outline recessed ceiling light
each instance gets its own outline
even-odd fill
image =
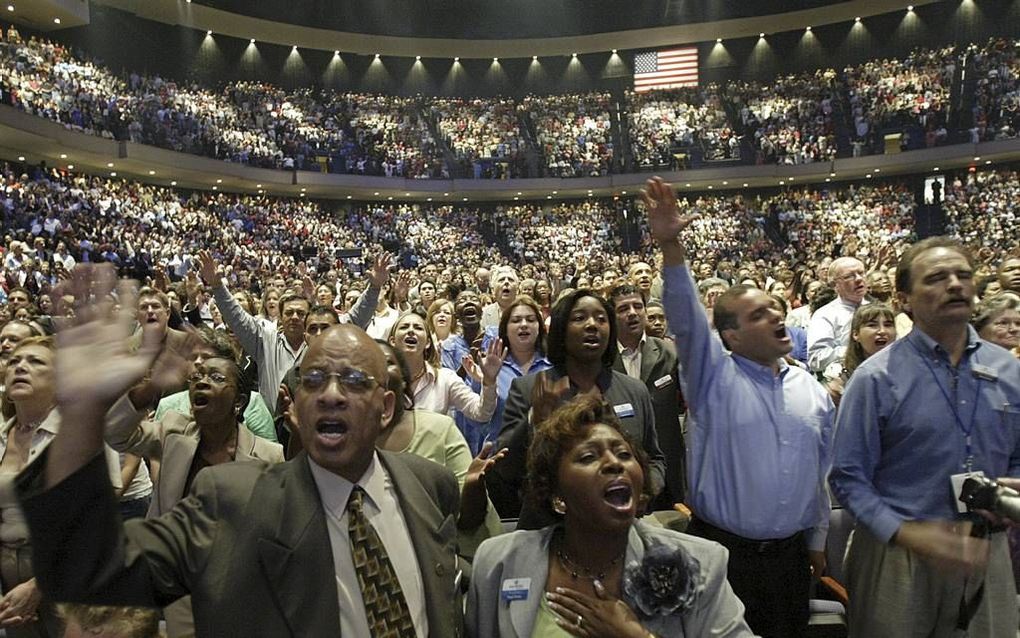
[[[393,196],[389,196],[387,199],[390,201],[393,200]]]
[[[216,191],[218,190],[218,186],[213,185],[212,190]]]
[[[555,190],[553,191],[552,192],[553,196],[554,195],[558,194],[558,192],[559,191]]]
[[[867,173],[869,174],[866,174],[866,178],[872,178],[872,174],[871,173]]]
[[[974,159],[975,163],[976,162],[981,160],[981,157],[979,156],[975,156]]]
[[[68,170],[72,170],[74,169],[74,165],[72,164],[68,164],[67,167]]]
[[[628,191],[624,190],[623,189],[622,194],[626,195],[624,194],[627,194],[627,192]]]
[[[743,183],[743,187],[745,188],[748,187],[749,184],[747,183]]]
[[[907,7],[907,11],[910,12],[911,12],[914,10],[914,6],[912,5],[908,5]]]
[[[460,61],[460,57],[458,56],[454,58],[455,63]]]
[[[410,193],[409,192],[405,192],[404,194],[405,198],[406,196],[410,196]]]
[[[426,199],[428,200],[426,201],[430,202],[434,199],[431,197],[430,197]]]
[[[572,58],[577,58],[578,56],[579,55],[575,52],[576,53],[572,53]]]
[[[758,34],[760,38],[765,38],[766,33],[762,32]]]
[[[349,200],[353,198],[353,196],[351,195],[347,195],[347,199]]]
[[[714,186],[712,185],[708,185],[708,189],[710,189],[710,190],[714,188]]]
[[[110,162],[106,164],[108,168],[112,168],[114,167],[114,163]]]
[[[375,196],[377,196],[381,193],[377,192],[374,192],[373,195]]]
[[[57,25],[61,24],[61,21],[59,17],[53,19],[54,24],[58,24]]]
[[[467,196],[466,198],[465,196],[463,199],[464,202],[467,202],[468,200]]]
[[[117,175],[117,173],[115,172],[111,172],[110,175],[112,177],[116,177]]]
[[[855,17],[855,23],[860,23],[861,21],[861,17]]]
[[[302,193],[306,192],[306,188],[302,188],[300,189]]]
[[[690,187],[691,185],[690,183],[686,183],[685,186],[686,187]]]
[[[14,5],[9,5],[8,4],[7,9],[9,12],[13,12],[14,10]]]
[[[25,157],[23,156],[18,156],[18,161],[23,162],[25,161]]]
[[[378,60],[381,57],[379,53],[376,53],[374,57]]]
[[[537,61],[538,60],[538,56],[536,55],[533,56],[533,61]]]
[[[499,58],[497,57],[493,57],[493,62],[498,62],[499,60]]]
[[[149,170],[148,173],[150,175],[155,175],[156,171],[154,170]]]
[[[717,38],[716,41],[716,43],[722,43],[722,38]]]
[[[339,50],[334,50],[334,55],[337,56],[340,54]]]
[[[779,185],[785,185],[785,180],[779,180]]]
[[[212,36],[213,33],[212,30],[207,30],[207,36]]]
[[[987,165],[991,164],[993,162],[990,160],[986,160],[985,163]]]
[[[612,49],[612,53],[615,54],[617,54],[618,50],[616,49]]]
[[[415,57],[416,61],[420,61],[422,56],[418,55]]]
[[[728,181],[724,181],[723,180],[722,185],[728,185]]]
[[[61,159],[66,159],[67,157],[67,155],[63,153],[61,153],[60,156]]]
[[[830,172],[829,176],[831,177],[835,177],[836,175],[836,173],[834,172]]]
[[[827,178],[826,177],[825,182],[831,182],[831,178]]]
[[[553,198],[551,197],[553,196],[549,195],[548,194],[547,199],[551,200]]]
[[[938,171],[941,169],[937,166],[933,168],[933,171]]]
[[[806,28],[806,32],[810,32],[812,31],[812,27],[811,26],[807,26]]]
[[[222,183],[223,180],[221,179],[217,179],[216,182],[218,184]]]
[[[175,186],[177,185],[177,181],[172,181],[170,182],[171,186]]]
[[[448,192],[444,192],[443,196],[444,195],[445,196],[449,196],[449,193]]]
[[[518,196],[513,197],[514,201],[519,201],[520,197]]]
[[[257,187],[258,188],[262,188],[263,186],[264,185],[260,183],[256,185]]]
[[[876,173],[882,172],[881,171],[881,169],[879,168],[875,168],[873,172]]]

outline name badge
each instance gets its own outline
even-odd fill
[[[973,364],[971,367],[973,376],[979,379],[995,382],[998,378],[997,373],[990,367],[977,364]]]
[[[614,405],[613,408],[618,418],[623,418],[632,417],[635,415],[635,411],[633,407],[630,403],[623,403],[625,404]]]
[[[527,600],[529,594],[531,581],[531,578],[517,578],[515,579],[507,579],[503,581],[501,589],[501,600],[508,602],[518,600]]]
[[[658,379],[654,382],[654,386],[658,389],[660,389],[670,384],[672,380],[671,376],[668,374]]]

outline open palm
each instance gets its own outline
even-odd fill
[[[677,199],[670,185],[659,177],[654,177],[647,181],[646,188],[642,190],[641,195],[645,208],[652,237],[658,243],[675,241],[682,230],[688,227],[700,215],[694,214],[682,215],[677,204]]]

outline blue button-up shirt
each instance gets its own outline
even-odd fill
[[[486,440],[497,437],[500,430],[490,431],[488,423],[481,423],[468,418],[458,410],[453,410],[453,417],[458,428],[465,437],[473,456],[477,456]],[[456,372],[460,370],[464,356],[471,354],[471,346],[461,334],[452,334],[441,343],[441,362],[442,366]],[[481,350],[487,349],[492,340],[498,338],[498,327],[490,326],[483,331],[482,335]],[[507,394],[499,394],[499,399],[493,419],[498,418],[501,425],[503,405]],[[468,377],[464,377],[464,381],[475,393],[481,393],[481,384]]]
[[[808,548],[814,550],[824,549],[830,507],[825,481],[830,459],[834,405],[825,390],[807,371],[780,363],[778,376],[772,368],[726,352],[719,337],[711,330],[691,276],[684,265],[664,268],[663,302],[670,327],[674,332],[680,366],[680,380],[689,410],[688,480],[690,485],[689,500],[699,518],[740,536],[759,540],[783,538],[808,529]]]
[[[830,481],[834,496],[881,541],[889,541],[904,521],[958,518],[950,476],[965,471],[968,457],[966,429],[971,432],[972,469],[991,477],[1020,475],[1020,362],[1008,351],[981,340],[970,328],[967,349],[955,370],[945,350],[916,326],[908,335],[869,358],[853,373],[841,402],[837,423],[836,452]]]

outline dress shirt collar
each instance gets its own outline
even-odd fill
[[[607,392],[612,380],[613,370],[609,368],[602,367],[596,380],[596,384],[603,395]],[[546,374],[552,373],[555,377],[549,379],[554,381],[566,375],[565,366],[562,370],[556,367],[552,367]],[[572,395],[577,393],[578,389],[571,379],[570,386]]]
[[[58,432],[60,427],[59,411],[54,406],[40,424],[35,428],[36,432],[43,431],[55,436]],[[0,430],[0,439],[6,444],[10,431],[16,425],[16,418],[12,417],[5,422]]]
[[[389,484],[389,478],[378,459],[378,453],[373,453],[372,459],[367,469],[362,476],[356,483],[352,483],[346,479],[318,465],[308,456],[308,460],[313,477],[317,486],[322,504],[326,510],[338,519],[344,515],[350,495],[355,485],[360,486],[378,509]]]
[[[622,343],[618,341],[618,349],[621,354],[632,355],[636,353],[641,351],[645,344],[647,340],[646,334],[642,334],[642,336],[638,344],[635,348],[631,349],[625,347]]]
[[[784,358],[778,358],[778,376],[772,366],[766,366],[737,354],[731,353],[734,362],[744,371],[756,377],[770,380],[777,377],[783,379],[791,368]]]
[[[552,367],[546,356],[539,351],[536,351],[529,368],[529,372],[535,370],[536,366],[543,366],[543,370]],[[504,364],[514,370],[518,375],[523,376],[523,371],[521,365],[514,357],[511,352],[504,361]]]
[[[948,354],[942,346],[914,324],[914,328],[909,332],[905,338],[908,341],[922,354],[930,354],[937,359],[944,359],[948,360]],[[981,341],[973,327],[969,325],[967,327],[967,344],[965,348],[965,353],[972,353],[981,345]]]

